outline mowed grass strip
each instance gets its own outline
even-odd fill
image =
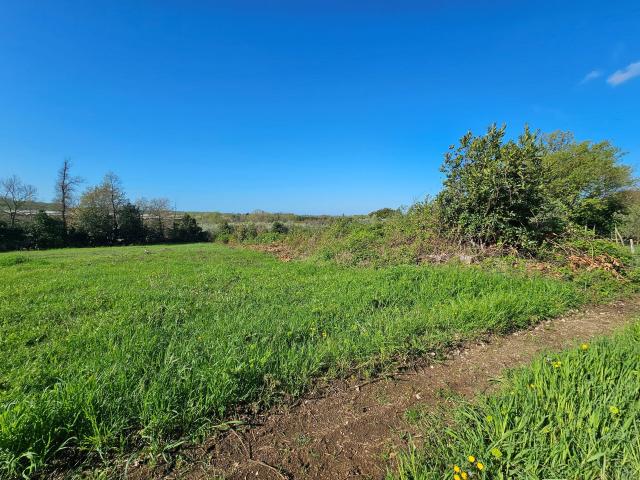
[[[265,405],[284,395],[299,395],[315,377],[340,375],[353,370],[369,372],[399,355],[420,353],[488,331],[502,332],[524,326],[540,318],[553,316],[581,302],[586,297],[574,284],[546,278],[492,273],[473,267],[454,266],[360,269],[306,262],[283,263],[267,255],[210,244],[65,250],[0,255],[0,352],[0,468],[6,475],[29,474],[58,457],[103,458],[130,448],[161,448],[170,442],[206,431],[211,425],[227,419],[237,405]]]
[[[561,353],[543,355],[526,368],[509,371],[503,379],[500,392],[472,403],[464,402],[455,410],[452,423],[444,424],[441,417],[427,416],[423,419],[426,443],[422,449],[413,449],[399,457],[399,469],[392,477],[403,480],[476,479],[505,480],[509,479],[626,480],[640,478],[640,322],[616,335],[588,344],[582,344]]]

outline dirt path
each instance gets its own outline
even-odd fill
[[[425,364],[413,370],[399,372],[391,378],[365,384],[342,382],[315,399],[312,394],[293,407],[273,411],[258,419],[259,424],[240,431],[232,431],[182,453],[183,460],[169,470],[159,468],[143,477],[178,479],[207,479],[214,478],[237,479],[378,479],[383,478],[394,448],[403,445],[402,434],[412,428],[404,420],[405,410],[417,406],[433,406],[442,401],[442,392],[451,391],[469,397],[486,390],[504,368],[526,363],[542,350],[563,348],[575,342],[611,332],[640,313],[640,296],[606,306],[593,307],[542,323],[531,329],[502,337],[490,337],[486,342],[471,344],[451,354],[444,362]]]

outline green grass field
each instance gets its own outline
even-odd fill
[[[99,461],[131,449],[148,448],[159,450],[185,437],[191,438],[232,417],[237,406],[263,406],[287,395],[298,395],[317,377],[369,372],[404,355],[424,353],[485,332],[504,332],[559,313],[586,300],[580,285],[548,278],[490,272],[467,266],[404,266],[375,269],[341,267],[336,265],[308,262],[283,263],[265,254],[210,244],[198,245],[58,250],[0,255],[0,352],[0,471],[6,476],[32,472],[60,458],[70,461]]]
[[[404,480],[433,480],[445,478],[460,480],[465,478],[505,480],[510,479],[627,480],[640,478],[640,322],[617,335],[556,354],[544,355],[525,368],[510,371],[502,380],[500,392],[472,403],[462,403],[448,422],[437,416],[423,418],[426,443],[422,450],[413,449],[400,457],[399,471],[392,476]]]

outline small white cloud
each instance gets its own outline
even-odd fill
[[[580,84],[584,84],[590,81],[598,78],[602,76],[603,72],[599,70],[594,70],[585,75],[585,77],[581,80]]]
[[[618,70],[608,77],[607,81],[610,85],[615,86],[619,85],[635,77],[640,76],[640,61],[638,62],[632,63],[623,69]]]

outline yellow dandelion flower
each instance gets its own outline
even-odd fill
[[[456,474],[455,474],[453,478],[455,479],[453,480],[461,480],[461,479],[460,475]]]
[[[552,364],[554,368],[559,368],[562,364],[562,362],[560,361],[556,361],[552,363]]]
[[[477,470],[482,470],[484,469],[484,465],[480,462],[479,461],[476,465],[476,467],[479,469]]]
[[[614,406],[610,406],[609,408],[609,412],[610,410],[611,414],[616,415],[620,413],[620,411],[618,407]]]
[[[455,473],[460,473],[461,470],[459,466],[458,465],[454,465],[453,469]]]
[[[469,475],[465,472],[462,472],[461,475],[462,480],[467,480],[468,476]]]
[[[589,348],[589,344],[587,343],[582,343],[580,347],[582,351],[583,350],[587,350]]]
[[[473,455],[469,455],[471,456],[468,456],[468,460],[470,463],[474,463],[476,459],[475,458]]]

